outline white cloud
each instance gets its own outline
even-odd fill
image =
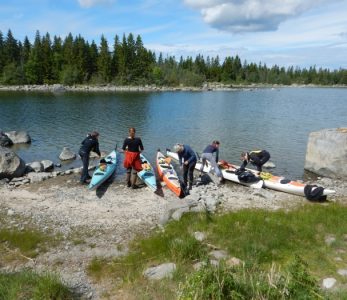
[[[328,0],[308,0],[304,1],[300,0],[284,0],[280,1],[276,0],[194,0],[183,0],[186,4],[196,9],[199,9],[205,22],[218,29],[234,33],[241,32],[273,31],[278,28],[280,24],[290,18],[295,17],[307,11],[323,2]]]
[[[98,5],[110,4],[114,2],[114,0],[78,0],[79,4],[84,8],[89,8],[93,6]]]

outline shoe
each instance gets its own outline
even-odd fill
[[[129,181],[127,181],[127,187],[131,188],[129,187],[131,187],[131,182]]]
[[[192,186],[190,184],[188,188],[189,191],[192,190]]]
[[[80,184],[83,185],[85,185],[89,183],[85,180],[83,181],[84,180],[80,180]]]
[[[138,189],[140,187],[136,185],[131,185],[131,188],[134,189]]]
[[[88,175],[87,174],[87,179],[92,179],[92,176]]]

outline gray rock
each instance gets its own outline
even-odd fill
[[[14,145],[15,144],[26,144],[31,143],[31,138],[27,132],[23,131],[12,131],[4,133],[10,138]]]
[[[204,262],[198,262],[193,265],[193,269],[196,271],[200,270],[202,267],[206,265],[206,263]]]
[[[65,92],[66,90],[64,86],[60,84],[54,84],[51,86],[51,90],[56,93],[58,93]]]
[[[180,220],[180,219],[184,213],[189,212],[189,207],[182,207],[184,208],[180,208],[177,210],[172,214],[171,218],[177,221]]]
[[[8,216],[12,216],[16,213],[11,209],[8,209],[7,214]]]
[[[169,214],[168,213],[164,213],[160,218],[159,220],[159,224],[163,226],[168,223],[168,222],[170,218]]]
[[[231,258],[226,261],[226,265],[230,267],[232,267],[239,266],[243,264],[243,261],[235,257],[233,257]]]
[[[31,171],[29,172],[34,172],[39,173],[37,172],[42,172],[44,169],[43,164],[42,166],[41,162],[36,161],[34,162],[33,162],[29,164],[27,164],[27,170]]]
[[[189,210],[189,205],[187,203],[184,199],[179,199],[168,203],[168,207],[167,210],[170,217],[171,217],[174,212],[179,209],[184,208],[188,208]]]
[[[336,283],[337,282],[335,278],[325,278],[322,283],[323,288],[328,289],[332,288]]]
[[[222,250],[214,250],[210,252],[209,255],[218,260],[225,259],[229,256],[228,255],[226,251]]]
[[[63,161],[67,160],[71,160],[76,159],[76,154],[69,149],[68,147],[64,147],[60,155],[59,154],[59,159]]]
[[[0,179],[5,178],[10,178],[19,177],[23,175],[25,171],[25,162],[11,150],[3,147],[0,147]]]
[[[337,128],[333,129],[326,129],[319,131],[310,133],[307,147],[305,165],[305,169],[319,175],[333,178],[342,177],[347,178],[346,158],[347,156],[347,128]]]
[[[0,185],[4,185],[9,183],[9,179],[8,178],[4,178],[0,180]]]
[[[24,180],[24,177],[16,177],[18,178],[14,178],[10,181],[13,182],[19,182]]]
[[[154,267],[148,268],[148,269],[144,271],[143,275],[147,278],[151,280],[159,280],[165,278],[172,278],[173,273],[176,269],[176,265],[173,263],[167,263]]]
[[[204,233],[202,232],[194,232],[194,235],[195,239],[201,242],[204,240],[205,240],[206,237]]]
[[[28,175],[28,179],[30,179],[30,182],[34,183],[39,182],[41,182],[49,178],[49,174],[42,172],[40,173],[29,173]]]
[[[43,167],[43,171],[45,172],[49,172],[53,171],[54,167],[54,163],[50,160],[42,160],[41,163]]]
[[[347,269],[339,269],[337,272],[339,275],[347,277]]]
[[[334,236],[327,236],[325,239],[325,243],[329,246],[333,244],[336,240],[336,237]]]
[[[276,168],[276,165],[271,161],[266,162],[263,166],[264,168],[269,169]]]

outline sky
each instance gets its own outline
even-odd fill
[[[347,0],[146,0],[140,1],[128,0],[0,0],[0,29],[5,36],[10,28],[16,39],[23,41],[26,35],[32,42],[37,29],[42,34],[49,32],[52,36],[57,35],[64,38],[70,32],[75,36],[79,34],[90,41],[94,40],[98,45],[102,34],[108,39],[109,47],[113,45],[115,35],[120,36],[131,33],[141,36],[145,47],[163,55],[175,55],[177,59],[181,56],[195,56],[199,54],[212,57],[219,56],[222,61],[226,56],[239,55],[242,61],[260,63],[269,65],[308,67],[313,66],[332,69],[347,68]]]

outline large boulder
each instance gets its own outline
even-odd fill
[[[43,166],[43,170],[44,172],[48,172],[53,171],[54,167],[54,163],[50,160],[42,160],[41,163]]]
[[[29,172],[37,172],[35,173],[42,172],[44,170],[43,165],[42,166],[41,162],[35,161],[31,163],[26,165],[26,171]]]
[[[9,131],[11,132],[6,132],[5,135],[6,135],[10,138],[14,145],[15,144],[26,144],[31,143],[31,138],[27,132],[23,131]]]
[[[0,179],[7,178],[21,177],[24,174],[26,166],[24,161],[19,157],[12,151],[11,150],[6,148],[0,147]]]
[[[59,154],[59,159],[63,161],[68,160],[72,160],[76,158],[76,154],[71,151],[68,147],[64,147],[60,155]]]
[[[334,129],[326,129],[319,131],[310,133],[307,147],[305,165],[305,169],[319,175],[334,178],[347,178],[347,128],[336,128]]]

